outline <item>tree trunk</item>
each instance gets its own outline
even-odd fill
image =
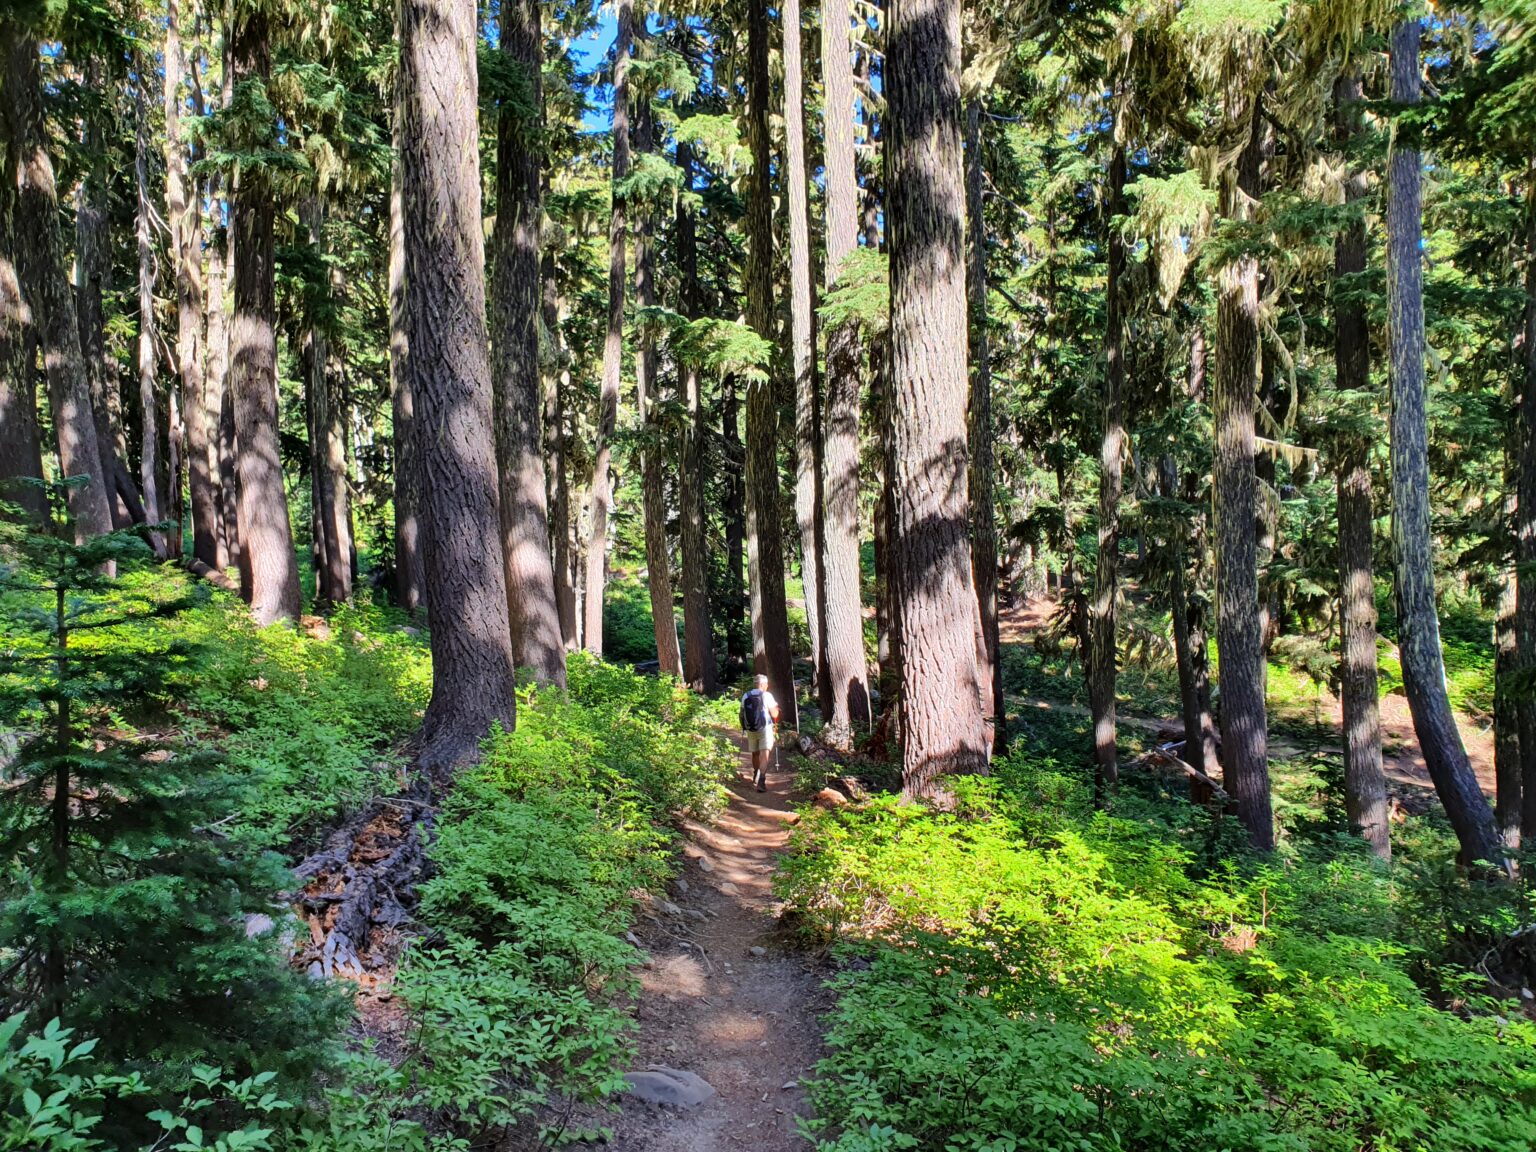
[[[620,397],[626,276],[626,203],[620,187],[629,174],[630,149],[628,72],[634,20],[633,0],[617,0],[617,26],[613,72],[613,151],[611,175],[612,200],[609,233],[608,312],[604,350],[596,450],[591,489],[591,526],[587,554],[584,636],[586,650],[600,657],[603,652],[603,611],[608,543],[608,523],[611,488],[610,460]]]
[[[419,761],[427,770],[446,771],[477,756],[480,743],[495,723],[511,729],[515,722],[515,673],[503,563],[494,542],[499,526],[496,450],[484,296],[482,216],[477,133],[477,15],[474,0],[403,0],[401,12],[401,134],[405,323],[417,411],[413,426],[416,442],[424,572],[431,599],[433,692],[423,723]]]
[[[540,253],[542,198],[538,115],[503,104],[497,124],[497,207],[491,299],[492,374],[499,454],[501,537],[513,654],[518,666],[529,670],[537,684],[565,686],[565,656],[550,548],[541,421],[542,387],[539,365]],[[538,0],[505,0],[501,6],[500,45],[503,56],[529,78],[532,88],[529,110],[542,107],[540,72],[543,48]]]
[[[302,336],[302,349],[309,420],[312,503],[311,531],[314,545],[317,605],[335,606],[349,602],[352,596],[351,529],[347,486],[343,396],[331,364],[330,342],[325,333],[312,321]],[[318,195],[310,195],[300,207],[300,220],[317,255],[323,255],[323,205]],[[329,283],[324,290],[329,294],[335,286]]]
[[[181,88],[186,63],[180,36],[180,0],[167,0],[166,31],[164,46],[164,95],[167,222],[171,230],[170,249],[174,268],[177,314],[177,361],[186,434],[188,493],[193,532],[193,557],[215,569],[219,569],[218,524],[219,514],[212,426],[214,420],[207,401],[203,364],[204,299],[201,216],[195,193],[188,195],[188,150],[182,138],[181,113],[183,102]]]
[[[1520,432],[1515,530],[1517,570],[1516,627],[1517,646],[1515,667],[1536,676],[1536,161],[1532,162],[1527,178],[1527,244],[1525,278],[1526,297],[1523,319],[1523,375],[1518,426]],[[1523,792],[1521,830],[1526,841],[1536,839],[1536,698],[1528,691],[1516,701]]]
[[[822,538],[824,666],[831,704],[824,735],[835,747],[850,748],[854,730],[868,730],[871,720],[868,665],[865,656],[859,546],[861,345],[855,325],[846,324],[827,333],[826,406],[822,424],[822,500],[824,507]],[[825,0],[822,18],[822,62],[825,93],[826,251],[824,283],[830,291],[845,260],[857,248],[860,225],[853,120],[854,87],[849,38],[849,12],[846,0]]]
[[[682,381],[687,414],[682,435],[680,469],[681,573],[684,608],[684,679],[693,690],[712,695],[717,690],[717,672],[709,601],[707,540],[705,450],[708,428],[697,366],[681,362],[677,368]],[[700,310],[697,259],[697,236],[693,210],[684,197],[678,197],[675,219],[675,238],[680,286],[680,310],[690,320],[698,318]],[[694,191],[694,161],[691,145],[679,140],[676,157],[685,193]]]
[[[1214,430],[1212,478],[1216,542],[1217,630],[1220,676],[1221,751],[1225,785],[1255,847],[1266,852],[1274,847],[1267,755],[1265,676],[1257,581],[1255,438],[1255,401],[1260,361],[1259,271],[1256,257],[1244,253],[1228,261],[1218,272],[1217,362],[1212,399]],[[1249,203],[1263,192],[1260,153],[1262,134],[1257,96],[1247,90],[1245,76],[1231,79],[1225,106],[1230,125],[1246,125],[1249,140],[1234,168],[1222,174],[1221,213],[1228,220],[1246,219]]]
[[[209,469],[216,478],[218,555],[215,567],[220,572],[241,565],[238,529],[238,491],[237,454],[234,435],[232,397],[228,389],[229,343],[229,318],[224,306],[228,262],[227,253],[230,235],[227,229],[215,229],[210,237],[208,260],[208,293],[206,315],[207,364],[205,414],[209,430]],[[215,206],[219,199],[216,187],[210,196]]]
[[[733,375],[725,379],[721,418],[724,448],[727,463],[724,506],[726,553],[724,612],[728,660],[739,668],[749,660],[751,631],[748,618],[745,568],[746,502],[744,473],[745,451],[740,432],[741,415],[737,381]]]
[[[390,365],[394,467],[395,595],[397,604],[411,616],[427,606],[418,521],[418,479],[415,458],[415,384],[411,374],[406,335],[405,290],[404,207],[402,197],[402,165],[399,158],[402,111],[397,94],[393,128],[395,159],[392,165],[390,209],[389,292],[390,329]]]
[[[1445,686],[1433,571],[1424,362],[1425,348],[1422,277],[1421,157],[1415,140],[1404,139],[1405,126],[1399,123],[1388,161],[1388,253],[1387,276],[1392,393],[1391,436],[1392,540],[1395,565],[1400,649],[1404,685],[1419,742],[1437,792],[1459,839],[1462,862],[1502,862],[1502,849],[1491,809],[1481,792],[1464,749]],[[1419,26],[1416,18],[1399,22],[1390,34],[1391,100],[1402,107],[1420,101]]]
[[[1390,825],[1382,759],[1376,643],[1377,636],[1372,565],[1372,494],[1366,441],[1348,443],[1338,464],[1337,481],[1341,633],[1340,670],[1344,739],[1345,802],[1351,829],[1364,837],[1379,858],[1391,858]],[[1353,218],[1335,240],[1334,295],[1336,382],[1341,391],[1364,393],[1370,388],[1369,329],[1364,305],[1353,298],[1341,298],[1340,281],[1366,272],[1367,242],[1364,216]],[[1360,131],[1361,77],[1357,67],[1339,76],[1334,86],[1335,138],[1345,150]],[[1345,182],[1346,204],[1360,201],[1369,192],[1363,171],[1350,171]]]
[[[300,588],[279,449],[278,428],[273,248],[274,208],[270,192],[257,172],[246,168],[232,189],[230,211],[234,248],[230,387],[238,449],[241,588],[258,626],[284,619],[296,620],[300,613]],[[267,16],[258,9],[234,24],[231,54],[236,86],[250,80],[266,81],[271,66]]]
[[[649,596],[660,675],[681,678],[684,672],[678,640],[675,603],[666,530],[666,509],[664,487],[664,449],[654,339],[649,327],[642,325],[638,334],[635,360],[637,408],[644,432],[639,461],[642,478],[643,524]],[[637,310],[656,306],[654,228],[654,208],[643,200],[636,209],[635,296]],[[653,150],[653,116],[648,93],[636,103],[636,148],[643,154]]]
[[[797,701],[793,679],[784,577],[785,567],[779,504],[778,441],[778,408],[771,379],[751,381],[748,386],[746,420],[746,501],[748,561],[755,671],[768,676],[772,692],[782,708],[781,724],[789,730],[798,730]],[[774,342],[772,198],[770,175],[769,92],[769,27],[765,0],[749,0],[747,27],[748,136],[752,157],[746,208],[747,257],[746,287],[748,323],[765,339]]]
[[[1517,695],[1508,681],[1518,666],[1517,611],[1517,578],[1512,568],[1505,577],[1497,609],[1494,630],[1495,653],[1493,718],[1496,790],[1495,817],[1501,841],[1510,854],[1519,852],[1522,842],[1523,779]]]
[[[59,225],[59,208],[53,166],[47,150],[47,135],[42,112],[42,80],[37,41],[13,23],[8,34],[4,112],[15,148],[17,270],[25,303],[31,314],[44,363],[62,476],[87,478],[85,486],[70,489],[68,503],[77,542],[113,530],[109,482],[93,418],[89,383],[81,350],[75,304],[66,273],[66,255]]]
[[[1184,760],[1214,780],[1220,773],[1215,726],[1211,713],[1204,618],[1199,605],[1189,594],[1187,571],[1191,551],[1197,559],[1201,551],[1197,538],[1192,549],[1184,526],[1176,526],[1169,533],[1169,601],[1176,666],[1180,687],[1181,711],[1185,735]],[[1164,497],[1175,498],[1180,495],[1178,471],[1174,457],[1165,454],[1160,463],[1160,487]],[[1192,352],[1198,351],[1198,371],[1203,375],[1203,338],[1199,336],[1192,340]],[[1197,369],[1192,362],[1191,376]]]
[[[569,359],[562,333],[562,309],[557,282],[557,269],[553,251],[546,251],[542,257],[541,286],[542,318],[554,356],[545,395],[544,429],[551,545],[555,596],[563,645],[567,652],[579,648],[575,591],[572,581],[572,553],[570,495],[567,466],[569,456],[564,398],[570,382]]]
[[[968,430],[971,452],[969,481],[972,506],[973,571],[982,637],[978,659],[984,654],[983,675],[988,687],[994,751],[1001,753],[1006,747],[1006,711],[1002,677],[998,615],[998,543],[995,504],[992,395],[987,308],[986,234],[983,210],[982,101],[978,98],[971,101],[967,113],[967,215],[970,233],[969,287],[972,359]]]
[[[891,363],[890,384],[894,512],[893,565],[898,583],[904,795],[915,798],[939,795],[943,774],[986,771],[991,741],[982,704],[991,691],[977,667],[975,639],[976,599],[972,578],[967,481],[966,410],[968,398],[966,296],[963,223],[965,198],[960,115],[961,32],[960,0],[890,0],[887,47],[887,215],[891,253]]]
[[[1096,568],[1093,595],[1088,612],[1089,643],[1085,661],[1092,718],[1096,785],[1100,792],[1114,788],[1118,781],[1116,692],[1118,648],[1116,633],[1120,531],[1120,507],[1124,486],[1123,473],[1127,442],[1123,416],[1126,246],[1122,231],[1111,220],[1125,213],[1126,147],[1117,140],[1110,160],[1105,221],[1107,236],[1106,326],[1105,342],[1106,360],[1102,406],[1103,427],[1100,462]]]
[[[785,144],[783,183],[788,210],[791,352],[795,402],[795,511],[801,546],[801,576],[810,642],[810,660],[822,719],[829,720],[834,710],[832,684],[826,661],[825,632],[828,627],[823,547],[824,487],[821,398],[816,368],[815,332],[805,148],[801,10],[799,0],[783,0],[780,6],[784,76],[783,93]]]
[[[36,337],[17,272],[16,189],[14,178],[18,158],[15,138],[7,131],[0,154],[0,250],[0,500],[19,507],[22,517],[38,526],[46,521],[49,510],[44,492],[38,487],[16,481],[42,478],[41,446],[37,419],[35,387]]]
[[[156,370],[158,338],[154,297],[156,263],[151,218],[152,209],[148,183],[147,155],[150,148],[147,93],[143,75],[148,70],[141,54],[136,57],[136,69],[141,77],[135,84],[135,149],[134,166],[136,201],[135,230],[137,261],[138,321],[136,366],[140,409],[140,485],[147,523],[159,525],[165,518],[159,496],[158,423],[157,417]],[[156,555],[166,555],[166,541],[160,532],[152,532],[151,539]]]

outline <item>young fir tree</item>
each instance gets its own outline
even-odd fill
[[[0,985],[5,1012],[28,1008],[39,1025],[55,1017],[102,1039],[98,1052],[170,1089],[195,1062],[304,1075],[339,1021],[340,1000],[287,969],[272,921],[291,876],[276,856],[257,852],[217,831],[241,801],[236,783],[207,752],[132,728],[154,714],[172,676],[194,669],[198,654],[156,624],[183,610],[192,600],[157,570],[135,567],[151,555],[140,530],[118,530],[72,543],[62,514],[73,481],[48,488],[54,522],[45,528],[8,527],[0,545],[0,728],[17,736],[6,767],[0,819],[0,953],[7,958]],[[118,580],[104,573],[121,564]]]

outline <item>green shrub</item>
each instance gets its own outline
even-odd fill
[[[1214,865],[1204,849],[1214,831],[1204,810],[1123,791],[1114,815],[1094,811],[1085,777],[1039,766],[1017,752],[990,781],[961,781],[956,812],[940,813],[883,799],[860,809],[805,813],[779,882],[813,933],[860,943],[869,960],[839,975],[827,1049],[812,1089],[820,1147],[839,1150],[1156,1149],[1527,1149],[1536,1138],[1536,1026],[1504,1019],[1471,1000],[1459,1015],[1438,1008],[1411,977],[1414,949],[1400,941],[1399,886],[1390,872],[1356,856],[1263,862],[1231,854]]]

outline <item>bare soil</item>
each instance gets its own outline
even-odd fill
[[[652,959],[641,969],[637,1070],[657,1066],[694,1072],[715,1088],[716,1096],[691,1110],[657,1107],[625,1094],[616,1115],[589,1119],[612,1128],[611,1146],[626,1152],[799,1152],[812,1146],[797,1133],[796,1117],[809,1112],[800,1080],[809,1074],[822,1049],[820,1016],[831,1008],[824,963],[804,953],[778,922],[779,905],[770,888],[776,858],[786,845],[794,817],[788,800],[791,772],[769,772],[769,792],[757,794],[748,780],[749,766],[744,753],[740,778],[732,783],[729,807],[713,826],[687,825],[681,873],[687,891],[668,894],[683,911],[681,918],[659,910],[642,917],[633,931]]]

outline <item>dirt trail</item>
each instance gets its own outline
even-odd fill
[[[680,884],[669,894],[681,915],[663,907],[640,919],[634,932],[652,959],[641,971],[637,1070],[661,1067],[694,1073],[715,1089],[715,1096],[690,1109],[652,1105],[629,1094],[620,1097],[621,1113],[602,1121],[613,1129],[612,1147],[625,1152],[799,1152],[811,1146],[796,1134],[795,1116],[808,1110],[800,1083],[820,1054],[821,1016],[831,1005],[822,985],[826,973],[779,934],[770,883],[777,855],[785,846],[793,818],[786,797],[792,773],[770,773],[768,793],[758,794],[744,778],[732,782],[730,805],[714,826],[687,825]],[[743,754],[741,776],[749,771]]]

